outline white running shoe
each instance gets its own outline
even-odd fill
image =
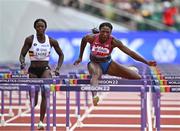
[[[40,130],[44,130],[45,128],[45,126],[41,120],[38,124],[37,129]]]

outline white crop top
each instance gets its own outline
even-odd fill
[[[33,42],[31,48],[30,47],[29,52],[30,60],[33,61],[49,61],[51,46],[49,40],[49,38],[46,34],[45,37],[45,41],[44,43],[40,43],[37,39],[37,37],[35,33],[34,35]]]

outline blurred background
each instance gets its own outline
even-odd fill
[[[71,64],[78,58],[79,52],[79,47],[81,39],[86,33],[91,33],[91,29],[99,26],[99,24],[106,21],[111,22],[114,28],[112,34],[130,48],[146,58],[147,59],[155,60],[159,63],[180,63],[180,0],[0,0],[0,64],[11,63],[18,63],[19,55],[25,39],[28,36],[35,33],[33,26],[34,21],[38,18],[42,18],[46,20],[48,25],[46,33],[53,38],[57,39],[65,55],[64,64]],[[112,55],[113,59],[120,63],[129,64],[135,61],[120,51],[115,49]],[[50,64],[53,64],[57,62],[57,55],[52,48]],[[87,47],[83,59],[83,63],[87,63],[89,58],[88,53],[89,51]],[[25,61],[29,62],[28,54]]]

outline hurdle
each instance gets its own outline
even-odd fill
[[[161,92],[162,88],[165,88],[166,91],[163,92],[174,93],[180,92],[180,86],[179,84],[177,85],[169,85],[171,86],[167,88],[166,86],[158,85],[154,86],[154,90],[155,94],[154,98],[155,100],[154,104],[155,108],[156,124],[155,123],[157,131],[160,131],[161,127],[161,122],[160,118],[161,114],[160,112],[161,108],[160,104],[161,102]]]
[[[103,85],[99,85],[99,87],[95,88],[94,89],[89,86],[86,85],[90,83],[90,80],[71,79],[70,81],[69,79],[69,86],[60,86],[59,90],[62,91],[66,91],[66,129],[67,131],[71,130],[70,127],[69,123],[70,119],[69,113],[70,109],[70,92],[73,91],[79,91],[77,92],[86,91],[93,91],[110,92],[140,92],[141,94],[141,125],[140,127],[142,131],[145,131],[146,129],[147,120],[146,115],[147,110],[146,107],[146,96],[147,98],[146,92],[148,91],[147,84],[146,82],[139,80],[119,80],[118,79],[117,84],[122,84],[120,85]],[[78,113],[80,109],[80,100],[79,100],[78,101]],[[127,82],[132,84],[127,85]],[[71,85],[73,84],[78,84],[76,85]],[[79,98],[78,96],[78,100]],[[83,126],[85,126],[84,124]],[[101,81],[100,82],[101,84]],[[75,83],[72,83],[73,82]],[[137,85],[134,85],[135,84]]]
[[[163,126],[163,128],[168,127],[179,127],[174,125],[170,126],[161,125],[161,112],[160,114],[161,108],[161,93],[163,92],[172,93],[176,93],[180,92],[180,77],[177,71],[177,69],[174,73],[173,71],[169,72],[168,71],[166,72],[162,72],[158,69],[159,70],[153,69],[153,73],[156,75],[154,75],[154,79],[153,83],[154,85],[153,89],[155,93],[154,96],[153,100],[155,111],[155,122],[154,124],[157,131],[160,131]]]
[[[40,89],[39,85],[45,85],[46,94],[47,100],[47,110],[46,108],[47,116],[47,124],[46,129],[49,130],[50,130],[50,90],[54,89],[50,85],[54,83],[61,83],[65,82],[59,79],[52,79],[48,78],[40,79],[35,78],[27,79],[20,79],[16,78],[12,79],[8,78],[10,79],[0,79],[0,90],[2,94],[1,100],[2,98],[1,107],[1,125],[4,125],[5,123],[3,113],[4,115],[4,94],[3,96],[4,91],[15,91],[13,90],[20,91],[30,91],[31,93],[31,113],[31,130],[34,130],[34,103],[35,91],[38,91]],[[56,122],[54,118],[53,120],[53,126],[57,125],[56,124]],[[53,102],[55,102],[56,98],[55,99],[56,95],[53,95]],[[56,109],[54,108],[56,107],[54,104],[53,108],[53,112],[55,112]],[[52,113],[54,114],[52,115],[56,115],[56,113]],[[55,116],[53,116],[53,118],[57,117]],[[55,93],[54,91],[53,93]]]
[[[4,71],[6,72],[2,72],[5,74],[2,74],[2,79],[0,79],[0,83],[2,96],[1,110],[2,114],[1,119],[1,125],[5,125],[4,116],[3,117],[4,111],[4,105],[3,107],[4,99],[4,91],[10,91],[10,102],[12,105],[12,91],[14,91],[14,89],[11,90],[10,85],[14,86],[14,83],[18,88],[18,86],[20,87],[15,90],[20,92],[19,93],[22,91],[31,91],[28,89],[29,87],[28,85],[44,85],[47,87],[45,88],[50,88],[51,91],[53,91],[53,128],[56,129],[56,92],[54,91],[55,85],[57,89],[56,83],[57,84],[61,84],[60,85],[66,81],[63,81],[62,78],[64,78],[75,77],[72,75],[61,75],[57,77],[50,78],[44,79],[40,79],[28,78],[28,75],[23,75],[23,77],[21,77],[22,75],[15,74],[17,75],[13,76],[9,70]],[[49,109],[47,109],[47,118],[49,117]],[[31,130],[34,130],[34,125],[31,125]],[[19,97],[19,103],[21,103],[21,97]],[[47,98],[50,98],[49,93],[45,94],[48,95]],[[47,130],[49,129],[49,124],[47,124]],[[49,108],[49,103],[47,103],[47,108]],[[27,90],[21,88],[25,88],[27,86]],[[31,104],[31,107],[33,110],[32,105],[34,104]],[[47,119],[47,123],[48,123],[49,119]],[[8,83],[8,85],[10,86],[6,87]],[[47,102],[49,102],[48,99]],[[26,85],[21,85],[24,84]],[[32,118],[34,118],[33,116]],[[39,88],[38,89],[39,91]],[[32,121],[33,123],[33,120]]]
[[[104,79],[104,83],[102,79],[102,81],[100,81],[100,89],[83,89],[83,87],[82,85],[88,85],[90,82],[90,80],[77,80],[69,79],[71,76],[69,75],[63,75],[65,76],[60,75],[59,78],[55,79],[54,78],[46,79],[23,79],[18,79],[14,78],[10,80],[11,79],[8,79],[9,81],[0,81],[2,87],[6,85],[2,84],[3,82],[5,83],[7,82],[9,85],[9,83],[16,84],[18,83],[19,88],[17,89],[21,90],[25,88],[29,85],[29,87],[33,86],[37,84],[37,85],[41,84],[43,85],[45,84],[47,89],[54,90],[55,90],[53,93],[53,98],[57,97],[56,96],[54,92],[59,91],[66,91],[66,109],[67,107],[66,116],[67,114],[66,121],[66,129],[69,130],[70,130],[69,123],[70,115],[69,117],[70,104],[70,100],[68,103],[68,96],[70,99],[70,91],[75,91],[78,93],[77,98],[78,109],[78,113],[79,115],[80,105],[80,100],[79,93],[77,92],[84,91],[86,92],[91,91],[95,91],[116,92],[118,91],[123,92],[131,92],[131,90],[134,92],[141,92],[141,106],[143,109],[140,113],[144,115],[141,115],[141,130],[145,130],[146,128],[147,121],[146,114],[146,96],[147,98],[146,92],[149,90],[146,87],[148,83],[146,81],[142,80],[132,80],[132,83],[131,80],[124,80],[120,81],[119,79]],[[69,84],[62,85],[61,78],[66,78],[68,79],[66,82]],[[71,82],[76,81],[75,83],[80,85],[81,86],[72,86],[73,83]],[[55,110],[53,110],[53,118],[54,121],[56,120],[56,117],[54,112]],[[55,109],[54,108],[56,104],[54,102],[55,102],[53,99],[53,109]],[[53,122],[53,127],[55,127],[57,122]],[[50,127],[49,126],[47,122],[47,128],[45,129],[49,130]],[[48,114],[49,109],[47,109],[47,119],[49,118]],[[31,125],[31,129],[34,130],[34,125]],[[80,75],[79,73],[79,77],[82,77],[81,73]],[[112,82],[105,82],[106,80],[110,81]],[[34,116],[30,116],[32,117],[31,120],[35,117]],[[131,82],[130,83],[129,86],[127,83]],[[50,84],[53,84],[53,86],[50,86]],[[32,87],[32,90],[34,90],[34,87]],[[73,90],[73,88],[76,88],[76,90]],[[47,97],[49,97],[49,94],[47,94]],[[87,75],[85,76],[88,78],[89,78]],[[122,83],[122,86],[118,86],[121,85]],[[5,90],[4,88],[3,92]],[[24,84],[26,85],[21,85]],[[109,85],[111,86],[106,86]],[[36,90],[36,85],[35,87]],[[47,105],[49,104],[48,102]],[[135,87],[134,85],[135,83]]]

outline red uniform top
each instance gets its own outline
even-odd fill
[[[100,43],[99,38],[99,34],[98,34],[96,35],[95,36],[95,40],[91,43],[90,44],[91,55],[97,58],[106,58],[111,55],[112,49],[112,45],[111,45],[113,37],[111,35],[109,38],[105,43]]]

